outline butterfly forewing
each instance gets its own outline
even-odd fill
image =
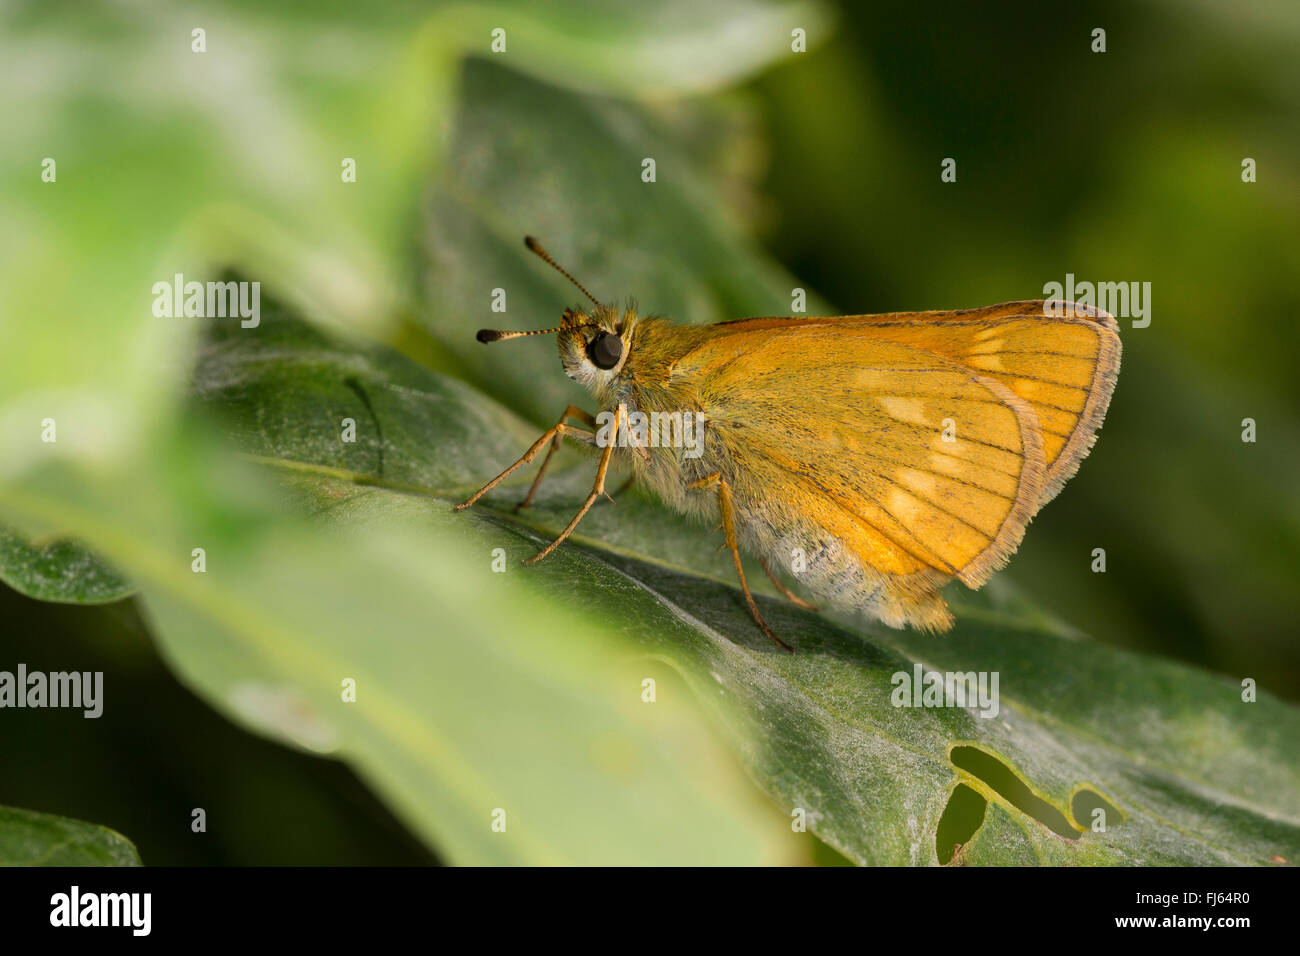
[[[852,327],[942,354],[962,365],[1001,382],[1033,408],[1042,433],[1046,473],[1042,502],[1050,500],[1073,473],[1089,448],[1105,414],[1118,372],[1120,346],[1116,321],[1107,313],[1082,305],[1060,303],[1046,310],[1042,301],[1026,301],[973,310],[849,317],[840,320]]]
[[[857,334],[909,344],[944,356],[958,364],[1000,382],[1033,408],[1042,434],[1046,470],[1042,504],[1054,497],[1089,450],[1105,414],[1118,373],[1120,350],[1117,322],[1107,313],[1094,307],[1074,303],[1025,300],[976,309],[830,317],[750,319],[721,324],[717,327],[740,331],[826,325],[846,335]]]

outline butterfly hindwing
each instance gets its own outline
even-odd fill
[[[852,602],[897,608],[902,619],[938,627],[947,621],[936,589],[952,576],[978,587],[1015,549],[1038,502],[1044,474],[1041,436],[1030,408],[996,380],[972,372],[943,357],[905,344],[813,326],[727,335],[705,343],[677,361],[673,379],[693,383],[696,400],[707,415],[713,451],[723,459],[751,463],[731,478],[740,507],[747,509],[759,552],[770,553],[775,542],[815,540],[828,565],[809,571],[836,579],[827,586]],[[856,560],[864,573],[856,587],[843,580],[843,561]]]

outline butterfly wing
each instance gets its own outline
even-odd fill
[[[1091,448],[1108,407],[1119,370],[1121,348],[1116,321],[1105,311],[1089,306],[1052,300],[1025,300],[976,309],[833,317],[752,319],[720,324],[716,328],[737,332],[825,325],[930,350],[1004,385],[1033,408],[1042,434],[1046,470],[1040,505],[1052,500]]]
[[[839,602],[871,609],[886,622],[942,629],[952,622],[937,589],[953,576],[977,588],[1015,552],[1030,518],[1076,468],[1104,414],[1118,360],[1118,337],[1101,322],[1093,322],[1090,347],[1073,323],[1064,323],[1062,342],[1033,328],[1032,303],[1015,303],[973,313],[918,313],[836,319],[760,319],[719,325],[707,340],[678,359],[669,373],[673,382],[691,387],[709,422],[712,450],[725,464],[753,548],[779,561],[788,561],[792,548],[804,548],[808,569],[800,576],[814,590]],[[1053,431],[1052,459],[1038,406],[1061,418],[1048,418]],[[1059,367],[1049,361],[1056,352],[1072,360]]]

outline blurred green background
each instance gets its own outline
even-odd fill
[[[1152,283],[1152,324],[1135,330],[1122,320],[1123,370],[1098,446],[1060,497],[1038,517],[1005,575],[1037,606],[1101,642],[1176,658],[1300,700],[1300,492],[1300,390],[1294,370],[1300,339],[1300,5],[1260,0],[1246,4],[1081,2],[1063,9],[1031,3],[932,6],[894,2],[819,8],[809,51],[708,74],[711,51],[727,48],[722,25],[751,5],[725,5],[693,34],[691,3],[634,15],[560,4],[556,50],[520,50],[534,75],[563,69],[570,53],[601,96],[632,100],[650,128],[668,129],[734,227],[836,312],[969,307],[1042,295],[1044,283],[1066,278]],[[231,159],[227,137],[275,130],[285,142],[338,115],[367,117],[374,157],[361,176],[385,165],[380,201],[339,200],[279,231],[238,230],[208,209],[195,231],[233,260],[276,259],[287,287],[322,279],[316,320],[382,341],[492,392],[493,372],[467,362],[421,320],[427,163],[457,131],[449,104],[469,71],[514,70],[509,56],[485,66],[486,27],[527,10],[390,4],[367,23],[330,3],[317,9],[234,3],[197,7],[195,16],[244,30],[239,59],[198,116],[183,95],[158,97],[148,67],[114,54],[114,39],[133,49],[131,5],[95,37],[74,6],[20,4],[6,13],[4,78],[16,119],[7,146],[41,141],[33,129],[72,144],[97,107],[93,96],[73,97],[65,114],[44,113],[38,89],[74,72],[92,87],[95,69],[129,74],[140,114],[123,117],[118,157],[156,171],[134,203],[142,223],[115,220],[117,203],[90,206],[60,258],[93,274],[122,268],[104,252],[132,230],[178,231],[189,207],[206,208],[187,176],[167,174],[188,163],[272,168],[265,194],[242,197],[273,221],[276,202],[311,205],[314,185],[277,170],[275,135]],[[156,652],[134,598],[96,607],[43,603],[3,589],[3,658],[43,669],[102,669],[116,674],[114,722],[9,712],[0,717],[0,802],[106,823],[133,839],[146,863],[427,863],[437,859],[344,764],[281,747],[232,725],[178,682]],[[690,290],[663,290],[635,269],[592,276],[565,260],[586,284],[687,321],[714,320],[754,299],[724,294],[692,313]],[[591,261],[606,243],[635,251],[645,209],[620,210],[621,235],[588,234],[584,209],[559,210],[550,223],[502,222],[503,232],[535,232]],[[665,65],[620,87],[618,58],[599,51],[602,35],[651,36]],[[33,359],[13,325],[34,300],[5,299],[4,368],[16,394]],[[20,214],[0,245],[15,264],[64,239]],[[197,841],[151,810],[161,795],[228,821]],[[577,134],[566,151],[545,154],[521,190],[545,194],[550,168],[603,164]],[[235,107],[257,73],[282,67],[284,100],[259,100],[268,116],[247,118]],[[399,100],[378,108],[349,81],[381,60]],[[81,302],[57,302],[43,321],[67,315],[67,338],[106,320]],[[131,364],[107,372],[94,356],[71,356],[70,381],[133,376]],[[131,142],[156,120],[194,128],[169,148]],[[128,385],[131,393],[170,389],[192,365],[185,350],[159,382]],[[101,191],[123,186],[93,168],[62,164],[59,177],[98,177]],[[667,249],[668,267],[690,274],[711,264]],[[6,164],[29,170],[40,157],[7,149]],[[942,158],[957,159],[957,183],[940,182]],[[1258,161],[1258,183],[1241,182],[1242,158]],[[1258,422],[1258,441],[1242,443],[1242,418]],[[1096,547],[1107,550],[1106,574],[1089,571]],[[1090,52],[1094,27],[1106,29],[1106,53]],[[535,75],[526,80],[540,101],[555,94]],[[310,245],[319,229],[329,229],[328,250]],[[187,13],[173,13],[171,23],[188,34]],[[44,49],[54,32],[77,41]],[[155,341],[131,361],[165,350]],[[781,43],[791,20],[774,18]],[[544,314],[510,321],[550,324]]]

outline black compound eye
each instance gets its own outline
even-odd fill
[[[589,356],[594,364],[599,368],[607,370],[617,365],[623,354],[623,342],[619,336],[606,332],[600,332],[591,343],[588,350]]]

